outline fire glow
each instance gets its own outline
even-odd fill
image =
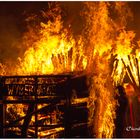
[[[96,138],[112,138],[115,127],[114,123],[115,115],[115,111],[117,104],[116,100],[113,98],[115,97],[114,88],[117,84],[122,84],[126,73],[128,74],[131,81],[138,87],[140,83],[139,74],[138,70],[140,66],[140,53],[137,45],[137,47],[133,44],[133,40],[136,34],[132,31],[128,31],[125,29],[126,21],[129,17],[126,13],[127,8],[127,4],[122,2],[114,2],[113,4],[106,2],[84,2],[84,9],[81,16],[85,19],[85,27],[82,33],[76,39],[70,29],[64,28],[63,23],[63,19],[61,15],[61,9],[59,5],[54,5],[57,7],[50,8],[47,12],[43,12],[44,16],[49,16],[54,20],[49,20],[45,23],[41,22],[38,28],[38,37],[37,41],[31,43],[32,45],[28,47],[23,56],[22,56],[17,59],[18,63],[9,73],[8,68],[9,67],[1,63],[0,64],[0,75],[31,75],[54,74],[65,73],[78,71],[86,73],[91,79],[90,99],[93,102],[97,102],[97,111],[94,118],[92,118],[93,116],[89,115],[90,122],[95,124],[93,129],[96,133]],[[110,17],[110,13],[109,9],[113,7],[118,16],[120,23]],[[34,35],[32,32],[33,29],[29,29],[29,33],[27,38]],[[138,63],[135,62],[135,58],[137,58]],[[112,61],[112,56],[114,56],[114,60]],[[113,64],[113,68],[109,66]],[[31,40],[27,40],[26,45],[27,43]],[[94,109],[90,111],[94,112]]]

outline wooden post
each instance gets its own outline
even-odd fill
[[[71,115],[70,112],[70,108],[71,104],[70,101],[71,87],[70,88],[71,84],[70,77],[68,77],[68,79],[65,87],[66,87],[65,95],[66,97],[66,102],[64,114],[64,118],[65,132],[65,138],[70,138],[71,137],[70,132],[71,132],[71,128],[70,115]]]
[[[21,131],[21,137],[23,138],[27,138],[27,134],[29,126],[30,120],[31,122],[32,115],[28,115],[31,114],[34,112],[34,111],[36,107],[36,103],[29,103],[27,113],[25,118],[23,124]],[[35,97],[36,99],[36,92],[35,94],[36,90],[34,90]],[[36,125],[36,121],[35,119],[35,123]],[[35,129],[36,131],[36,127],[35,125]],[[35,130],[35,134],[36,136],[36,132]],[[36,87],[36,82],[35,85]]]
[[[22,129],[21,130],[22,138],[27,138],[27,133],[29,124],[31,120],[31,117],[33,116],[29,116],[27,115],[34,111],[34,109],[35,105],[33,104],[29,104],[27,113],[23,123]]]

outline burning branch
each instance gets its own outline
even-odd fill
[[[137,96],[139,96],[140,95],[139,91],[140,93],[140,76],[139,69],[138,58],[135,57],[137,56],[131,55],[133,56],[128,55],[128,59],[130,61],[128,61],[126,65],[126,63],[123,58],[122,60],[121,58],[121,60],[123,63],[124,67],[126,70],[129,77],[136,92]]]

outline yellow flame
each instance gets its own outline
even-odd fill
[[[95,118],[93,118],[95,123],[93,124],[95,128],[94,129],[97,138],[103,138],[101,137],[109,138],[113,137],[114,125],[116,102],[114,98],[113,83],[117,84],[122,83],[127,71],[128,75],[129,74],[124,65],[124,63],[129,67],[133,77],[138,85],[138,79],[137,70],[134,58],[140,59],[140,51],[136,50],[136,55],[137,56],[133,57],[132,52],[135,47],[132,42],[135,36],[134,32],[130,31],[125,31],[125,26],[127,21],[127,17],[130,17],[131,15],[126,4],[121,2],[118,2],[111,4],[107,2],[99,2],[97,3],[85,2],[85,9],[84,13],[86,26],[83,30],[84,33],[80,37],[74,38],[72,33],[70,30],[63,27],[63,21],[59,11],[56,9],[43,14],[45,17],[52,16],[54,20],[50,20],[46,23],[41,22],[39,27],[37,29],[37,38],[35,41],[31,40],[27,40],[26,44],[32,44],[25,52],[23,57],[18,58],[20,64],[15,67],[15,71],[10,73],[13,74],[23,75],[40,74],[54,74],[77,71],[85,71],[92,76],[91,80],[92,87],[90,91],[90,98],[94,105],[88,105],[94,107],[95,107],[95,102],[97,102]],[[111,19],[109,9],[115,4],[114,10],[118,15],[118,21],[112,18]],[[113,62],[113,73],[110,66],[111,60],[111,55],[117,55],[115,58],[118,60]],[[0,63],[0,75],[6,75],[4,66]],[[27,33],[24,37],[29,39],[29,36],[34,36],[35,34],[31,28],[28,35]],[[138,67],[140,67],[140,61],[138,62]],[[133,63],[130,66],[130,60]],[[128,55],[130,55],[130,59],[129,61]],[[58,12],[57,16],[53,13],[57,13]],[[131,81],[132,79],[131,75],[130,77]],[[92,109],[93,112],[96,109]]]
[[[114,84],[121,84],[123,81],[124,77],[126,73],[126,69],[124,67],[124,63],[123,65],[122,58],[123,60],[126,64],[127,66],[129,63],[128,55],[130,55],[134,47],[132,43],[132,39],[133,40],[135,36],[134,32],[130,31],[126,32],[127,31],[122,31],[117,38],[116,43],[116,49],[114,53],[115,54],[117,54],[117,60],[116,64],[115,63],[114,64],[113,76],[114,82],[117,82]],[[117,65],[116,67],[115,65]]]
[[[87,60],[85,56],[84,56],[82,40],[81,38],[77,41],[73,39],[72,34],[71,36],[67,29],[63,29],[62,21],[61,20],[61,16],[59,16],[54,19],[56,20],[52,22],[50,21],[49,20],[47,24],[41,22],[40,34],[39,38],[41,39],[36,42],[33,42],[32,46],[26,51],[23,58],[19,58],[20,61],[20,65],[18,66],[17,73],[22,75],[27,74],[49,74],[69,72],[74,71],[83,70],[85,69],[87,64]]]
[[[97,138],[109,138],[113,137],[113,132],[115,127],[114,124],[115,114],[116,102],[114,98],[113,88],[112,81],[110,74],[111,74],[110,61],[114,40],[114,36],[110,35],[115,31],[113,23],[109,16],[109,12],[108,7],[110,4],[105,2],[102,2],[98,3],[87,3],[88,13],[86,13],[87,27],[89,30],[88,37],[90,38],[89,43],[90,47],[89,48],[90,54],[92,49],[91,61],[88,64],[90,65],[88,71],[90,71],[91,75],[93,76],[92,79],[92,83],[93,87],[90,91],[90,95],[92,99],[93,97],[93,102],[96,102],[95,114],[93,120],[94,118],[93,124],[94,128],[93,130],[95,133]]]
[[[6,75],[6,66],[1,63],[0,64],[0,73],[1,77],[2,75]]]

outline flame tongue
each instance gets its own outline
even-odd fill
[[[31,39],[27,39],[25,43],[27,45],[27,49],[25,52],[23,57],[18,58],[19,64],[12,71],[9,75],[15,74],[19,75],[46,74],[55,74],[68,72],[85,71],[90,75],[91,81],[91,85],[90,94],[91,104],[95,104],[96,101],[97,103],[95,115],[95,118],[92,118],[94,113],[94,109],[92,109],[92,115],[88,117],[92,119],[92,123],[94,119],[95,120],[94,124],[96,124],[94,130],[96,133],[96,137],[100,138],[104,137],[109,138],[113,137],[115,113],[116,104],[114,91],[113,89],[113,85],[122,84],[126,73],[129,75],[130,80],[138,86],[140,85],[140,80],[139,73],[138,69],[140,68],[140,52],[137,48],[133,43],[135,35],[133,31],[125,31],[125,28],[127,19],[131,17],[131,14],[128,7],[126,3],[120,2],[109,3],[107,2],[85,2],[84,5],[83,16],[85,21],[85,26],[83,30],[83,34],[75,38],[74,39],[73,34],[70,30],[63,27],[63,20],[61,16],[61,11],[60,7],[56,7],[52,9],[46,13],[44,11],[43,16],[52,19],[45,23],[41,22],[36,31],[32,28],[29,28],[29,33],[24,36],[26,39],[31,37],[38,38],[33,41]],[[5,75],[8,73],[6,67],[0,63],[0,74]],[[116,13],[117,17],[111,18],[111,14],[115,13]],[[109,11],[113,8],[112,13]],[[38,33],[36,36],[37,31]]]
[[[29,48],[25,53],[23,59],[20,59],[20,64],[17,70],[17,74],[42,74],[61,73],[68,72],[76,70],[82,70],[86,68],[86,58],[83,53],[82,49],[83,45],[81,40],[77,41],[78,43],[75,41],[68,31],[69,30],[63,29],[63,28],[60,15],[59,17],[58,15],[53,22],[49,21],[48,22],[47,24],[43,23],[41,23],[39,41],[38,41],[34,43],[33,41],[32,47]]]

